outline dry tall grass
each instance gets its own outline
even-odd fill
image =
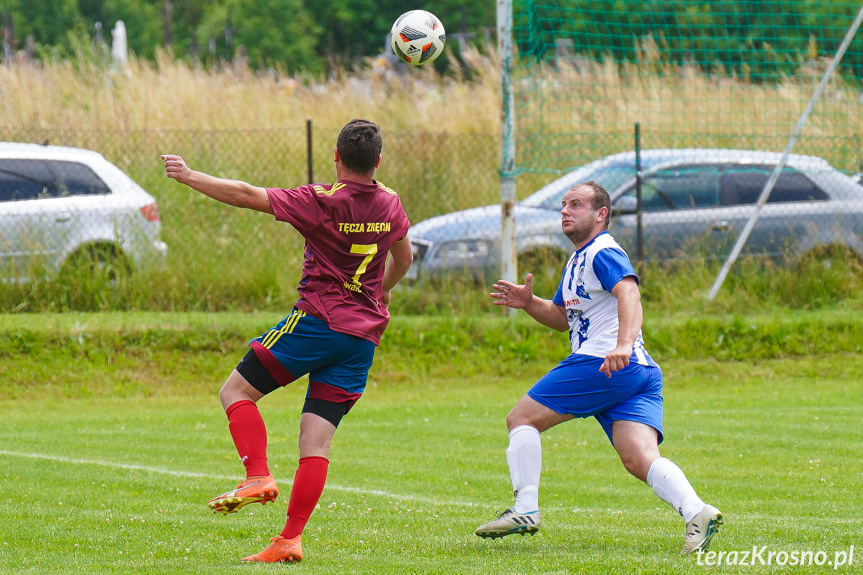
[[[546,162],[560,169],[622,149],[631,149],[633,128],[638,122],[642,135],[642,147],[731,147],[783,151],[829,62],[817,61],[802,69],[799,75],[777,84],[766,84],[718,71],[707,74],[692,65],[678,66],[660,62],[648,53],[640,64],[586,61],[533,64],[525,63],[519,71],[526,79],[516,84],[516,102],[523,102],[519,114],[519,145],[524,154],[541,165]],[[794,151],[824,157],[841,169],[855,172],[863,163],[863,94],[859,82],[834,77],[809,118]],[[588,148],[587,158],[568,149],[556,151],[557,145]],[[532,140],[527,134],[541,136]]]
[[[443,77],[430,68],[395,67],[380,56],[364,68],[326,78],[296,79],[281,73],[256,73],[241,63],[210,71],[161,55],[153,62],[134,58],[121,71],[95,58],[0,67],[0,127],[94,130],[240,130],[303,125],[308,117],[321,127],[336,129],[353,117],[367,117],[380,123],[389,133],[501,134],[498,58],[470,50],[456,72]],[[535,65],[522,62],[515,87],[518,106],[518,134],[522,139],[535,135],[522,149],[521,164],[530,169],[531,154],[546,160],[568,155],[570,162],[586,159],[566,148],[582,146],[590,157],[630,147],[633,125],[640,122],[645,147],[700,145],[733,146],[782,150],[828,62],[812,62],[795,77],[777,85],[761,84],[717,70],[707,75],[692,66],[673,66],[663,62],[656,48],[646,43],[639,64],[584,62]],[[816,108],[795,151],[823,156],[842,169],[855,169],[863,160],[842,142],[863,140],[860,86],[836,78]],[[551,169],[568,168],[566,160]]]
[[[407,131],[496,134],[500,125],[496,67],[487,58],[475,52],[470,55],[472,80],[464,83],[462,73],[444,79],[431,68],[395,67],[380,57],[364,69],[327,78],[299,80],[276,73],[255,73],[242,63],[214,71],[179,62],[162,53],[155,62],[133,58],[122,71],[93,60],[52,62],[0,67],[0,125],[45,128],[73,126],[82,130],[148,130],[157,129],[228,130],[302,125],[308,117],[323,127],[340,127],[355,116],[376,120],[389,132]]]

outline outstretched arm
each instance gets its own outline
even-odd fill
[[[640,300],[640,293],[637,282],[633,277],[629,276],[621,280],[612,288],[611,293],[618,301],[618,317],[619,323],[617,345],[606,357],[600,371],[611,377],[611,372],[620,370],[627,366],[633,351],[633,346],[638,336],[643,320],[643,310]]]
[[[387,307],[391,300],[391,291],[405,275],[409,269],[413,260],[412,249],[410,238],[406,236],[405,238],[395,243],[390,249],[390,258],[387,263],[382,283],[382,301]]]
[[[503,305],[516,309],[522,309],[538,322],[557,331],[567,331],[569,326],[564,307],[558,305],[552,301],[544,299],[534,295],[532,285],[532,274],[528,273],[524,285],[518,285],[504,280],[500,280],[492,286],[495,291],[489,295],[494,301],[494,305]]]
[[[274,213],[265,189],[237,180],[232,180],[215,177],[204,173],[192,170],[188,167],[182,157],[175,155],[168,154],[160,156],[165,164],[166,175],[196,190],[218,201],[237,207],[251,209],[273,215]]]

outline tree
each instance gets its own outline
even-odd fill
[[[83,20],[77,6],[76,0],[8,0],[0,5],[0,12],[7,12],[11,17],[15,31],[15,41],[18,47],[22,45],[26,37],[32,35],[39,46],[66,49],[71,47],[69,35],[76,27],[82,24]]]
[[[158,4],[136,0],[105,0],[101,11],[104,30],[109,31],[115,25],[118,20],[122,20],[126,26],[129,50],[139,56],[151,59],[155,54],[155,50],[162,42],[162,22]],[[110,40],[110,33],[106,32],[106,40]]]
[[[319,72],[323,70],[323,62],[317,50],[322,33],[322,29],[305,7],[303,0],[232,0],[227,4],[233,35],[234,46],[244,45],[250,65],[259,68],[281,63],[288,71],[295,72],[302,71]]]
[[[199,39],[196,35],[196,29],[204,17],[207,5],[212,3],[207,0],[158,0],[162,7],[160,12],[164,20],[166,10],[165,5],[171,3],[170,11],[172,32],[173,36],[170,43],[176,55],[192,55],[196,56],[199,49]]]
[[[388,38],[393,22],[403,13],[412,8],[397,0],[319,0],[307,3],[315,20],[324,28],[324,42],[319,49],[319,53],[334,65],[349,66],[355,58],[373,56],[389,50]],[[443,23],[449,38],[459,33],[470,34],[473,42],[481,42],[485,36],[478,31],[484,26],[495,26],[496,4],[490,0],[467,3],[462,0],[437,0],[422,4],[422,8],[434,13]],[[451,42],[448,49],[454,49],[458,43]],[[440,59],[442,65],[446,60]]]

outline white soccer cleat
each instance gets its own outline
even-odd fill
[[[539,531],[541,524],[541,515],[538,510],[527,513],[517,513],[512,509],[508,509],[500,515],[497,519],[479,527],[475,531],[475,535],[485,538],[496,538],[514,534],[534,534]]]
[[[723,515],[718,509],[710,505],[705,505],[701,512],[694,517],[686,526],[686,531],[684,544],[681,554],[685,555],[695,552],[701,552],[706,551],[712,538],[715,534],[723,521]]]

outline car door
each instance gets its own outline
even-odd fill
[[[52,199],[54,249],[60,258],[64,258],[80,247],[103,241],[117,242],[118,234],[125,226],[117,220],[115,207],[111,201],[111,189],[89,166],[79,162],[53,159],[45,162],[53,176],[57,190],[56,198]]]
[[[48,159],[0,159],[0,259],[8,277],[33,277],[51,273],[57,269],[67,255],[79,246],[88,244],[92,238],[114,237],[116,224],[109,216],[111,207],[105,200],[111,189],[87,166],[79,162]]]
[[[28,276],[46,265],[51,265],[51,254],[56,250],[51,221],[53,217],[50,200],[56,197],[57,191],[52,174],[43,161],[30,159],[0,159],[0,267],[0,272],[6,279]]]
[[[676,259],[715,258],[728,253],[733,245],[733,229],[722,221],[720,210],[720,180],[723,166],[718,163],[702,163],[690,162],[659,167],[644,174],[642,185],[642,222],[645,259],[649,261],[662,261]],[[622,213],[614,215],[623,205],[635,205],[636,189],[634,180],[626,184],[623,192],[615,191],[612,195],[617,198],[613,211],[611,232],[631,256],[636,253],[636,214]]]
[[[818,209],[812,209],[816,205],[822,205],[829,199],[828,194],[803,173],[793,168],[784,168],[746,241],[742,254],[780,259],[797,253],[800,240],[809,237],[825,223]],[[723,211],[729,224],[742,230],[754,212],[757,201],[775,167],[771,165],[731,164],[726,167],[721,182]],[[812,219],[821,217],[822,221]]]

